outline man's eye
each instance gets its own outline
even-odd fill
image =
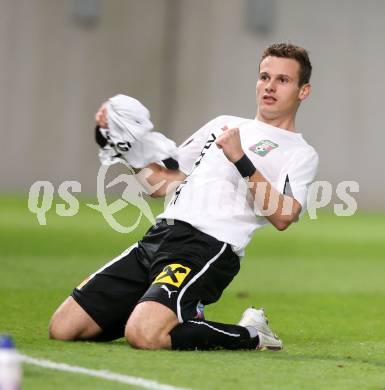
[[[279,79],[281,83],[287,83],[288,81],[288,79],[287,78],[283,78],[283,77]]]
[[[260,78],[262,80],[266,80],[269,78],[265,75],[261,75]]]

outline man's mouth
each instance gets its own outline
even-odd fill
[[[272,104],[276,102],[277,100],[274,96],[270,95],[263,95],[263,101],[268,104]]]

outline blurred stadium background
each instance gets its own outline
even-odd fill
[[[383,21],[385,2],[381,0],[341,0],[337,1],[271,0],[0,0],[1,53],[0,62],[0,103],[2,151],[0,155],[1,175],[1,192],[26,191],[35,180],[49,180],[56,184],[66,180],[80,180],[83,192],[95,193],[95,178],[98,167],[95,145],[91,142],[94,112],[103,100],[119,92],[136,97],[149,107],[156,127],[179,143],[209,119],[224,113],[252,117],[256,114],[254,93],[260,55],[264,47],[275,41],[290,41],[309,49],[314,69],[312,95],[299,114],[298,128],[310,143],[315,145],[321,157],[319,179],[337,183],[343,180],[357,180],[360,185],[360,193],[356,195],[360,209],[385,211],[385,181],[380,169],[385,165],[383,149],[385,143],[383,97],[385,86],[383,71],[385,63],[385,25]]]
[[[0,0],[0,100],[1,134],[0,173],[0,330],[13,334],[20,350],[31,356],[152,379],[165,383],[197,389],[307,389],[383,389],[385,384],[384,363],[385,232],[384,125],[383,92],[385,88],[385,1],[379,0],[309,0]],[[300,110],[297,127],[319,152],[321,164],[318,179],[330,181],[334,186],[344,180],[358,181],[361,192],[352,195],[358,200],[359,213],[352,217],[336,217],[329,212],[321,213],[318,221],[305,220],[282,234],[268,228],[252,241],[239,277],[225,293],[222,300],[207,311],[215,320],[235,322],[247,304],[266,305],[276,330],[286,342],[286,351],[275,355],[234,352],[188,353],[134,351],[123,342],[104,345],[54,342],[47,339],[47,324],[52,311],[84,277],[140,237],[150,223],[143,220],[138,230],[127,236],[114,232],[99,215],[85,206],[85,200],[96,197],[96,177],[99,167],[97,148],[93,141],[93,116],[102,101],[120,92],[136,97],[150,109],[155,127],[179,143],[208,120],[220,114],[231,114],[248,117],[255,116],[255,89],[259,58],[265,46],[275,41],[288,41],[308,48],[313,65],[312,94]],[[66,180],[78,180],[82,186],[80,213],[72,218],[57,217],[54,208],[47,215],[48,226],[42,228],[26,207],[29,187],[37,180],[48,180],[56,186]],[[121,388],[125,386],[62,373],[56,374],[36,367],[25,366],[25,389]],[[128,206],[118,218],[126,227],[137,218],[136,209]],[[154,212],[161,210],[162,203],[153,203]]]

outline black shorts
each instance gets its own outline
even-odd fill
[[[238,272],[240,267],[239,258],[232,250],[230,245],[219,241],[212,237],[199,231],[187,223],[175,220],[173,225],[168,224],[166,220],[161,220],[146,233],[142,240],[132,246],[89,277],[79,286],[73,290],[72,296],[76,301],[95,321],[104,331],[113,334],[112,338],[123,337],[125,324],[137,303],[145,301],[156,301],[168,307],[175,312],[180,322],[199,317],[199,307],[217,301],[224,290]]]

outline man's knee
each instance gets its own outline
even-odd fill
[[[60,319],[56,318],[55,313],[51,318],[48,329],[48,334],[50,339],[63,340],[68,341],[71,339],[67,336],[69,336],[62,326]]]
[[[95,337],[101,333],[101,329],[84,310],[77,303],[72,297],[68,297],[56,311],[53,315],[50,321],[48,330],[49,338],[53,339],[66,341],[90,339]]]
[[[72,330],[65,326],[64,325],[62,321],[53,315],[50,321],[48,329],[48,334],[50,339],[60,340],[65,341],[71,341],[76,340],[76,334]]]
[[[159,335],[158,335],[145,331],[145,327],[140,323],[133,321],[128,321],[125,330],[125,337],[128,342],[132,347],[140,349],[161,349],[162,347]]]
[[[127,323],[125,330],[125,336],[130,345],[136,348],[143,349],[170,349],[171,347],[170,332],[178,323],[175,313],[165,306],[159,303],[151,301],[143,302],[136,306]]]
[[[57,340],[67,341],[76,340],[76,333],[74,332],[74,328],[69,325],[69,319],[61,312],[59,307],[57,311],[53,314],[50,320],[48,330],[49,338]]]

